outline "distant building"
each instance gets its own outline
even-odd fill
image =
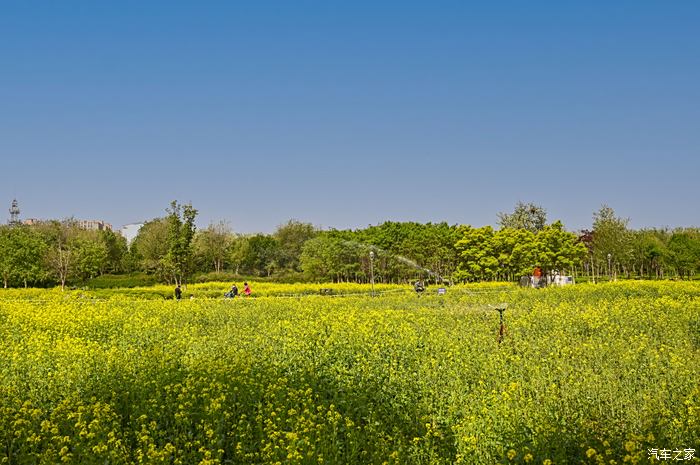
[[[112,231],[113,229],[111,224],[100,220],[69,220],[68,223],[72,223],[81,229],[95,231],[101,231],[105,230]],[[44,224],[49,222],[52,220],[48,220],[33,218],[29,218],[22,221],[21,223],[25,225],[31,226]]]
[[[100,231],[107,230],[112,232],[112,225],[103,221],[99,220],[77,220],[76,223],[79,228],[87,230]]]
[[[31,226],[38,225],[49,222],[51,220],[45,220],[34,218],[28,218],[24,220],[19,219],[20,211],[18,201],[14,198],[9,209],[10,217],[7,224],[12,225],[20,225],[22,224]],[[85,230],[98,231],[113,231],[113,228],[111,224],[101,220],[75,220],[71,219],[67,220],[69,223],[73,223],[78,227]]]

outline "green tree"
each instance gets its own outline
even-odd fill
[[[459,228],[459,239],[455,245],[460,257],[460,262],[455,275],[455,279],[459,281],[474,281],[491,279],[497,274],[499,267],[498,257],[493,239],[494,235],[494,229],[490,226],[486,226],[479,228],[474,228],[467,225]]]
[[[533,203],[528,203],[518,202],[515,207],[513,213],[498,213],[498,222],[501,228],[524,229],[529,231],[535,233],[545,228],[547,215],[544,208]]]
[[[16,273],[15,263],[16,259],[14,258],[15,250],[15,245],[12,236],[12,228],[8,226],[0,226],[0,274],[3,280],[3,287],[8,288],[15,277]]]
[[[493,247],[498,260],[498,269],[502,279],[513,280],[519,276],[530,275],[536,262],[534,244],[535,234],[527,229],[502,228],[493,235]]]
[[[206,271],[212,270],[218,273],[222,272],[225,266],[230,253],[230,249],[233,239],[233,234],[229,226],[225,222],[221,221],[219,223],[211,224],[204,230],[197,233],[195,237],[194,244],[195,253],[199,261],[204,263]]]
[[[300,264],[300,258],[304,244],[309,240],[316,236],[317,231],[312,224],[300,222],[291,218],[287,223],[279,226],[274,234],[274,237],[279,245],[279,254],[278,258],[280,268],[292,271],[301,271]]]
[[[49,245],[46,252],[45,259],[50,275],[56,279],[60,284],[63,291],[67,282],[72,275],[75,269],[73,254],[72,240],[75,236],[77,231],[77,227],[74,220],[67,220],[62,222],[56,221],[52,221],[41,227]]]
[[[671,261],[679,276],[689,278],[697,271],[700,266],[700,236],[697,232],[690,230],[678,230],[673,233],[669,241],[668,248],[671,257]]]
[[[69,240],[67,250],[70,255],[71,264],[70,269],[73,275],[77,278],[82,281],[98,276],[104,270],[109,259],[109,252],[106,244],[99,239],[96,235],[88,232],[77,233],[73,232],[73,236]]]
[[[174,200],[167,210],[168,214],[166,220],[168,227],[168,231],[167,240],[168,250],[163,260],[165,268],[170,275],[175,284],[182,285],[191,270],[193,251],[192,244],[196,229],[194,222],[198,211],[189,204],[181,205]]]
[[[606,205],[603,205],[599,211],[594,214],[593,221],[593,237],[592,241],[593,253],[593,257],[598,269],[606,269],[611,278],[616,278],[618,267],[623,267],[623,271],[626,271],[633,257],[631,236],[627,227],[630,219],[624,219],[616,216],[614,210]]]
[[[667,231],[650,229],[631,232],[631,244],[633,256],[633,272],[638,272],[639,276],[646,276],[659,278],[663,276],[665,266],[670,256],[667,245],[670,235]]]
[[[303,271],[310,279],[318,281],[328,281],[333,279],[337,272],[339,267],[338,258],[339,241],[327,235],[320,235],[305,242],[303,246],[300,258],[300,264]]]
[[[387,222],[358,231],[332,232],[338,237],[342,237],[346,242],[346,248],[352,250],[357,243],[365,248],[364,253],[358,250],[359,254],[356,259],[361,261],[362,272],[357,275],[361,277],[366,272],[364,264],[369,245],[376,246],[378,255],[377,268],[380,278],[386,281],[404,281],[416,279],[433,279],[437,281],[452,274],[457,266],[458,255],[454,245],[458,238],[457,228],[446,223],[431,223],[423,224],[415,222]]]
[[[227,258],[235,274],[240,274],[243,270],[250,253],[249,238],[243,235],[234,235],[231,239],[228,249]]]
[[[357,241],[344,239],[348,235],[344,232],[323,232],[305,243],[301,255],[301,266],[303,271],[309,279],[320,281],[333,281],[340,282],[345,281],[368,282],[370,274],[369,250],[375,250],[375,282],[387,281],[389,269],[387,257],[385,253],[370,245],[364,244]]]
[[[537,233],[534,238],[534,250],[536,263],[543,271],[547,275],[554,271],[565,273],[574,269],[575,267],[580,266],[587,253],[587,248],[578,238],[574,233],[565,231],[563,225],[560,221],[557,221],[547,226]]]
[[[246,251],[246,255],[243,260],[242,267],[246,272],[260,276],[270,276],[274,270],[279,267],[279,244],[275,238],[269,235],[263,234],[256,234],[248,238]]]
[[[36,283],[42,281],[45,277],[47,273],[44,264],[44,257],[47,249],[47,245],[44,239],[34,228],[24,227],[14,227],[15,239],[18,251],[15,257],[15,264],[16,274],[20,282],[26,287],[30,283]]]
[[[168,229],[168,221],[164,218],[157,218],[145,223],[140,229],[130,246],[129,253],[131,260],[136,266],[140,270],[144,272],[157,275],[160,279],[167,279],[168,277],[164,264],[165,258],[169,250]]]
[[[104,262],[104,266],[100,271],[101,274],[106,272],[113,273],[118,273],[124,271],[124,262],[128,252],[128,247],[126,238],[121,235],[110,230],[103,230],[98,233],[100,241],[104,244],[107,254],[106,260]]]

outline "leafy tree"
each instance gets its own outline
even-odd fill
[[[14,253],[14,242],[11,233],[13,229],[8,226],[0,226],[0,274],[3,280],[3,287],[7,288],[15,277],[16,273]]]
[[[195,252],[200,261],[204,262],[207,270],[212,270],[218,273],[223,271],[229,255],[229,251],[233,238],[233,234],[229,226],[225,222],[221,221],[216,224],[211,224],[204,230],[199,232],[195,237]]]
[[[587,252],[586,246],[582,243],[574,233],[565,231],[563,225],[560,221],[557,221],[547,226],[537,233],[534,238],[534,247],[536,263],[543,271],[545,275],[555,271],[564,272],[572,269],[576,266],[579,266],[585,257]]]
[[[353,249],[356,244],[363,245],[366,249],[368,245],[376,246],[378,255],[377,269],[382,279],[389,281],[403,281],[415,279],[433,278],[437,281],[452,274],[458,263],[458,254],[453,245],[458,240],[457,228],[446,223],[389,222],[355,231],[333,231],[334,236],[343,238],[346,242],[346,248]],[[369,253],[368,248],[358,256],[364,270],[364,254]]]
[[[246,236],[241,235],[237,236],[233,236],[229,245],[227,257],[235,273],[240,274],[248,259],[250,252],[249,238]]]
[[[669,241],[668,247],[671,257],[672,262],[679,276],[684,277],[691,277],[697,270],[700,266],[700,236],[697,232],[688,230],[679,230],[674,232]]]
[[[498,213],[498,222],[501,228],[524,229],[529,231],[535,233],[543,229],[546,224],[546,209],[533,203],[528,203],[518,202],[515,207],[513,213]]]
[[[669,259],[670,255],[667,245],[670,235],[667,231],[660,230],[646,229],[647,230],[633,231],[631,234],[631,243],[633,258],[633,271],[638,271],[640,276],[648,275],[650,278],[652,275],[657,278],[663,276],[664,271],[664,267]]]
[[[443,277],[449,277],[455,271],[459,257],[454,245],[458,238],[456,226],[451,226],[444,222],[440,223],[428,224],[426,229],[422,235],[425,240],[424,245],[426,253],[425,266],[439,275]]]
[[[107,255],[104,262],[104,266],[100,271],[101,274],[106,272],[113,273],[118,273],[124,270],[124,262],[128,252],[128,247],[126,238],[110,230],[103,230],[98,233],[100,241],[104,244]]]
[[[20,282],[26,287],[30,283],[36,283],[42,281],[46,275],[43,259],[47,249],[47,245],[43,237],[35,230],[30,227],[12,227],[17,251],[14,255],[16,275]]]
[[[317,280],[368,282],[370,274],[370,267],[369,254],[370,250],[375,250],[375,282],[387,281],[390,270],[386,254],[369,245],[354,241],[344,239],[345,234],[336,232],[331,233],[323,233],[306,242],[303,248],[301,256],[301,267],[305,274],[311,279]]]
[[[493,246],[498,262],[498,268],[502,278],[512,280],[520,276],[530,274],[536,262],[534,246],[534,242],[535,234],[526,229],[502,228],[493,235]]]
[[[43,227],[43,231],[47,235],[49,246],[46,253],[45,259],[50,273],[60,284],[63,291],[66,283],[73,273],[75,268],[73,257],[74,248],[70,246],[77,230],[77,226],[73,220],[67,220],[63,222],[51,221]]]
[[[294,271],[300,271],[300,257],[305,242],[316,236],[317,232],[313,225],[309,223],[303,223],[293,219],[277,228],[274,237],[279,245],[279,266],[283,269]]]
[[[461,261],[455,274],[455,279],[462,281],[473,281],[490,279],[494,277],[498,271],[498,260],[493,239],[494,235],[494,229],[490,226],[486,226],[479,228],[474,228],[470,226],[461,226],[459,230],[460,237],[455,246],[460,255]]]
[[[258,276],[270,276],[275,269],[279,267],[279,244],[275,238],[269,235],[261,234],[257,234],[248,238],[247,244],[246,255],[243,260],[243,267],[245,271]]]
[[[599,211],[594,214],[593,220],[593,256],[598,268],[609,266],[611,268],[608,271],[611,277],[616,277],[618,265],[627,268],[633,257],[631,242],[631,237],[627,227],[629,220],[617,217],[613,209],[604,204]]]
[[[168,215],[166,218],[168,229],[167,242],[168,250],[163,260],[166,269],[169,273],[176,284],[181,285],[191,270],[193,251],[192,242],[196,231],[196,227],[194,222],[198,211],[189,204],[181,205],[174,200],[167,211]]]
[[[465,281],[473,281],[491,279],[513,279],[531,272],[535,266],[539,266],[547,273],[554,271],[568,271],[579,265],[586,254],[586,247],[575,234],[565,231],[561,222],[559,221],[545,227],[536,234],[526,229],[504,228],[496,232],[489,226],[474,228],[467,226],[459,227],[460,238],[454,246],[459,252],[461,261],[455,273],[455,279]]]
[[[139,270],[148,273],[153,273],[164,279],[168,277],[164,266],[164,260],[168,252],[169,243],[168,236],[168,224],[165,218],[157,218],[145,223],[140,229],[137,236],[134,239],[129,249],[129,254]]]
[[[80,234],[73,231],[73,237],[69,238],[67,250],[70,255],[70,270],[74,276],[83,281],[98,276],[105,267],[109,258],[109,252],[106,244],[94,237],[95,235],[84,232]]]
[[[305,242],[300,258],[301,269],[312,279],[320,281],[332,280],[338,269],[338,258],[339,240],[325,235],[321,235]]]

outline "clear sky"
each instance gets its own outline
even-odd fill
[[[117,226],[162,215],[170,200],[191,201],[200,212],[200,227],[223,218],[238,232],[270,231],[291,217],[325,227],[362,227],[388,220],[444,221],[477,225],[495,224],[498,211],[510,211],[518,200],[539,203],[571,230],[590,226],[592,213],[606,202],[635,227],[700,225],[700,2],[693,0],[659,1],[430,1],[176,1],[9,1],[0,3],[0,203],[6,216],[12,197],[18,197],[23,217],[104,219]]]

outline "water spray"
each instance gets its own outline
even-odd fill
[[[344,240],[342,243],[349,246],[361,247],[369,250],[370,266],[370,274],[372,274],[373,269],[373,260],[377,257],[376,253],[389,258],[392,258],[410,267],[425,273],[431,277],[437,282],[447,283],[448,285],[452,285],[452,281],[429,269],[423,267],[416,262],[404,256],[389,252],[373,245],[350,240]]]

